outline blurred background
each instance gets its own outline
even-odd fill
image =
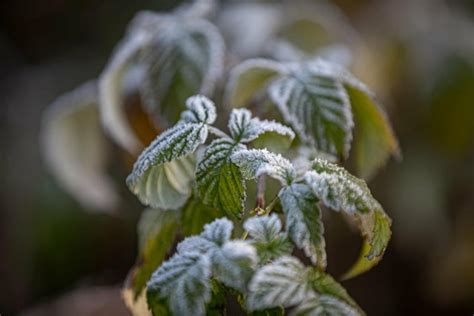
[[[352,71],[374,89],[387,111],[401,145],[403,160],[389,162],[368,185],[393,220],[393,238],[382,262],[368,273],[343,283],[354,298],[371,315],[471,315],[474,311],[474,0],[446,1],[336,0],[328,3],[337,7],[357,39],[355,43],[340,37],[337,43],[347,46],[352,52]],[[113,215],[100,213],[83,207],[65,192],[46,169],[41,153],[39,134],[44,109],[59,95],[100,74],[114,46],[123,35],[128,22],[139,10],[168,10],[179,4],[175,1],[75,0],[3,0],[0,5],[0,189],[0,315],[128,315],[119,295],[119,289],[136,257],[136,223],[142,208],[125,187],[126,169],[111,167],[122,200]],[[357,234],[331,218],[327,227],[327,236],[330,272],[340,275],[357,256],[360,241]],[[236,34],[226,34],[234,11],[228,9],[217,21],[227,39]],[[227,43],[229,50],[244,57],[251,49],[247,46],[234,47]],[[268,2],[246,1],[248,5],[274,3]],[[110,142],[110,152],[118,149]]]

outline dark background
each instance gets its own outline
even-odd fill
[[[431,18],[400,14],[408,1],[359,1],[340,0],[335,1],[366,40],[375,58],[374,66],[378,71],[373,82],[387,108],[402,147],[403,161],[389,163],[369,185],[393,219],[393,239],[383,261],[369,273],[344,283],[354,298],[371,315],[472,315],[474,307],[474,48],[473,18],[474,1],[445,1],[442,8],[456,21],[466,22],[452,25],[435,17],[446,12],[437,12]],[[124,173],[118,181],[127,199],[117,216],[102,215],[85,211],[56,184],[43,165],[38,140],[42,112],[58,95],[99,74],[114,46],[122,36],[128,22],[139,9],[164,10],[175,7],[174,1],[74,0],[3,0],[0,5],[0,189],[0,315],[14,315],[29,309],[32,315],[62,314],[60,301],[81,316],[78,308],[95,300],[104,303],[103,311],[95,314],[126,314],[118,296],[118,289],[136,256],[136,221],[141,209],[124,187]],[[355,232],[345,230],[338,219],[330,218],[327,231],[330,270],[338,276],[357,255],[359,240]],[[418,17],[424,24],[422,30],[415,28]],[[363,72],[372,73],[369,66]]]

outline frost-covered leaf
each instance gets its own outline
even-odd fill
[[[285,233],[281,232],[282,228],[281,222],[277,215],[273,214],[267,216],[260,216],[249,218],[244,224],[244,229],[248,232],[251,239],[250,241],[256,249],[260,259],[260,263],[265,263],[272,259],[291,254],[292,248],[293,248]]]
[[[333,316],[356,316],[361,315],[355,308],[348,304],[332,296],[328,295],[318,295],[315,293],[311,293],[302,303],[297,306],[295,310],[290,314],[293,316],[324,316],[328,315]]]
[[[143,204],[168,209],[175,209],[181,207],[189,197],[191,193],[191,185],[194,175],[194,165],[193,160],[190,156],[198,147],[206,141],[208,134],[208,124],[214,123],[216,117],[214,103],[203,96],[195,96],[188,99],[186,103],[188,109],[182,113],[182,119],[180,123],[162,133],[143,151],[134,165],[132,172],[127,179],[127,183],[131,191],[137,195]]]
[[[329,295],[342,300],[348,304],[359,310],[361,309],[357,304],[347,292],[345,288],[340,284],[330,275],[318,269],[313,269],[310,273],[310,281],[313,288],[317,293],[322,294]]]
[[[246,292],[248,283],[252,276],[257,263],[257,254],[255,248],[243,241],[237,241],[228,241],[221,248],[213,250],[210,254],[212,265],[213,274],[216,278],[218,280],[227,286],[234,288],[243,292]]]
[[[315,146],[318,150],[341,157],[346,157],[349,152],[353,126],[352,115],[348,96],[341,82],[326,73],[324,67],[305,64],[289,64],[287,73],[272,83],[269,88],[269,96],[279,109],[286,122],[290,123],[303,140]]]
[[[245,109],[234,109],[231,113],[228,126],[232,137],[238,142],[245,143],[253,141],[265,134],[275,134],[279,136],[279,141],[285,143],[288,148],[295,136],[295,135],[291,128],[274,121],[262,120],[256,118],[252,118],[250,110]]]
[[[87,209],[98,210],[104,212],[111,212],[117,206],[119,199],[112,182],[106,173],[107,153],[107,144],[105,136],[101,128],[97,104],[97,88],[95,82],[89,82],[56,99],[45,112],[41,131],[42,151],[45,160],[50,170],[61,186]]]
[[[217,244],[217,245],[221,246],[230,239],[232,233],[233,227],[233,223],[226,218],[222,218],[215,220],[211,223],[204,226],[204,230],[201,234],[202,237]]]
[[[208,95],[212,93],[217,80],[221,76],[223,67],[224,45],[218,30],[210,23],[205,20],[184,18],[178,17],[167,17],[160,30],[155,32],[151,46],[144,54],[141,63],[145,69],[145,78],[140,88],[142,98],[149,113],[156,115],[161,119],[165,118],[168,123],[174,123],[183,109],[184,101],[190,96],[197,93]]]
[[[313,170],[305,173],[305,180],[312,189],[316,196],[326,205],[335,210],[342,210],[347,213],[354,216],[359,220],[361,233],[365,238],[364,244],[360,258],[345,276],[348,278],[355,276],[368,270],[373,266],[378,263],[388,243],[391,236],[391,232],[390,228],[391,222],[389,218],[384,212],[381,206],[373,197],[364,181],[351,175],[344,169],[336,165],[320,159],[316,159],[313,163]]]
[[[186,101],[186,110],[181,113],[181,121],[188,123],[196,123],[213,124],[217,117],[216,108],[213,102],[206,97],[201,95],[194,95],[196,96],[189,97]]]
[[[397,140],[384,112],[378,105],[369,91],[364,90],[348,85],[344,85],[347,91],[351,102],[355,125],[354,135],[353,152],[356,170],[358,175],[365,179],[370,179],[374,174],[386,161],[390,155],[400,156],[400,151]]]
[[[300,183],[295,183],[281,189],[279,196],[283,210],[286,216],[286,230],[290,237],[297,247],[303,250],[307,256],[311,259],[312,263],[324,268],[326,265],[326,258],[324,233],[324,229],[320,210],[317,204],[318,200],[312,191],[307,185]]]
[[[230,74],[230,78],[226,87],[225,97],[226,103],[234,107],[248,106],[252,100],[259,93],[275,78],[283,71],[283,67],[279,63],[263,59],[251,59],[245,61],[233,68]]]
[[[278,180],[283,185],[288,185],[295,179],[295,171],[290,161],[278,154],[270,152],[265,149],[243,149],[234,153],[231,158],[234,163],[238,166],[242,174],[245,179],[257,179],[260,175],[265,174]]]
[[[250,311],[263,309],[282,305],[286,307],[292,306],[300,303],[307,295],[309,289],[307,279],[307,271],[303,264],[297,259],[293,257],[289,257],[285,256],[278,259],[273,262],[268,264],[257,270],[252,279],[249,286],[249,292],[247,298],[247,307]]]
[[[216,208],[203,204],[201,200],[196,197],[192,197],[194,198],[189,199],[182,211],[181,223],[184,236],[197,235],[202,231],[205,224],[212,222],[215,218],[219,218],[223,216],[223,212]]]
[[[158,270],[154,272],[147,286],[147,296],[156,296],[167,299],[170,310],[175,315],[205,315],[206,309],[206,305],[211,299],[210,279],[211,273],[211,264],[208,257],[203,255],[198,252],[193,252],[189,253],[180,253],[175,255],[169,260],[164,263]]]
[[[391,219],[381,210],[377,210],[368,214],[364,214],[360,216],[362,234],[365,236],[364,240],[359,258],[353,266],[344,274],[343,278],[346,279],[352,278],[369,270],[381,260],[387,246],[391,237]]]
[[[233,218],[240,217],[243,209],[243,204],[246,198],[245,191],[245,183],[241,174],[237,166],[232,162],[230,158],[233,153],[246,147],[229,139],[221,138],[213,141],[206,149],[202,158],[197,167],[196,176],[197,189],[202,200],[205,204],[216,207],[226,212],[227,215]]]
[[[139,252],[137,262],[129,274],[129,281],[133,291],[135,299],[139,296],[153,273],[164,259],[166,255],[172,246],[177,232],[179,218],[176,212],[157,209],[147,209],[142,214],[138,226]]]
[[[341,210],[350,214],[358,213],[367,213],[381,208],[380,204],[374,199],[365,181],[359,179],[348,173],[345,169],[327,161],[322,159],[314,159],[312,170],[305,174],[305,180],[312,189],[317,197],[327,206],[337,211]]]

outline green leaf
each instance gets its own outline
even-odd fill
[[[129,277],[131,287],[132,287],[135,299],[139,296],[152,274],[161,263],[171,249],[178,229],[178,216],[176,212],[157,209],[146,209],[142,214],[138,226],[139,252],[137,262],[132,269]]]
[[[360,309],[356,302],[352,298],[347,292],[345,288],[340,284],[330,275],[317,269],[313,269],[310,274],[310,281],[313,288],[317,293],[322,294],[326,294],[337,298],[342,300],[356,308]]]
[[[206,149],[202,158],[197,167],[196,176],[197,189],[202,200],[205,204],[218,208],[226,212],[227,215],[232,218],[240,218],[242,213],[246,196],[245,191],[245,183],[241,174],[238,168],[230,159],[233,153],[246,147],[232,140],[221,138],[213,141]]]
[[[351,175],[344,169],[336,165],[320,159],[316,159],[313,163],[313,171],[310,171],[305,174],[305,180],[312,189],[316,196],[327,206],[335,210],[341,210],[353,216],[359,220],[359,227],[362,234],[365,238],[364,244],[360,258],[352,268],[345,274],[345,278],[353,277],[365,272],[378,263],[391,237],[391,232],[390,228],[391,222],[389,218],[384,212],[381,206],[373,197],[364,181]]]
[[[194,175],[194,163],[189,157],[198,147],[206,141],[208,134],[208,124],[212,124],[216,118],[215,107],[212,101],[202,96],[193,96],[186,101],[187,110],[181,114],[181,120],[178,124],[159,135],[142,153],[134,165],[132,172],[127,179],[127,184],[132,192],[136,194],[143,204],[168,209],[177,209],[184,205],[191,194],[191,185]]]
[[[360,219],[361,223],[362,234],[365,236],[361,252],[359,258],[353,266],[343,275],[342,279],[349,279],[361,274],[369,270],[381,260],[387,246],[391,237],[391,219],[381,210],[377,210],[369,214],[362,215]]]
[[[206,304],[210,302],[211,296],[210,278],[211,274],[211,264],[208,257],[202,255],[198,252],[176,253],[172,258],[164,263],[158,270],[153,273],[152,277],[147,286],[147,295],[149,298],[149,302],[158,298],[167,299],[168,305],[171,311],[175,315],[205,315],[206,311]]]
[[[348,304],[332,296],[328,295],[318,295],[313,293],[299,305],[297,307],[291,314],[293,316],[324,316],[328,315],[335,316],[356,316],[361,315],[355,308]]]
[[[291,253],[293,248],[286,235],[282,230],[281,222],[277,215],[273,214],[269,216],[261,216],[249,218],[244,224],[244,229],[249,233],[250,241],[257,251],[259,258],[259,262],[264,264],[271,260]]]
[[[326,265],[326,257],[324,233],[324,228],[321,216],[321,211],[317,204],[318,200],[310,188],[305,184],[295,183],[281,189],[279,194],[279,198],[286,217],[286,230],[292,240],[298,248],[303,250],[306,255],[311,259],[312,263],[324,268]]]
[[[383,110],[379,107],[371,94],[367,91],[362,90],[349,85],[344,85],[347,91],[350,99],[354,117],[355,125],[353,152],[357,174],[364,179],[370,179],[375,173],[386,161],[390,155],[400,156],[400,151],[397,140]]]
[[[246,143],[254,141],[266,134],[273,134],[277,135],[279,140],[289,146],[294,138],[295,136],[294,132],[288,127],[274,121],[262,120],[258,118],[252,118],[250,110],[244,109],[235,109],[231,112],[228,126],[231,135],[237,142]]]
[[[314,146],[319,150],[340,157],[347,157],[350,147],[353,123],[349,100],[346,92],[340,81],[326,73],[327,64],[321,65],[312,62],[311,64],[291,64],[286,74],[271,84],[269,88],[269,95],[271,99],[278,107],[286,122],[291,124],[302,140]]]
[[[94,210],[111,214],[118,205],[120,200],[112,181],[106,172],[107,163],[109,158],[107,154],[108,144],[101,126],[98,109],[97,90],[96,82],[92,81],[82,85],[74,90],[59,97],[50,105],[44,115],[43,122],[41,128],[42,154],[51,172],[60,185],[83,205],[86,210]]]
[[[215,219],[223,216],[223,213],[217,208],[208,206],[202,203],[202,201],[196,197],[189,199],[182,211],[182,217],[181,219],[182,229],[184,236],[187,236],[199,234],[202,230],[205,224],[212,222]]]
[[[233,68],[230,74],[230,78],[226,87],[225,97],[226,103],[234,107],[248,106],[249,104],[256,95],[258,93],[269,84],[271,80],[278,76],[283,67],[278,63],[270,60],[260,59],[251,59],[244,62]]]
[[[233,163],[237,165],[242,173],[243,177],[246,179],[257,179],[260,175],[265,174],[279,181],[283,185],[287,185],[291,183],[297,175],[290,161],[278,154],[270,152],[265,149],[243,149],[234,153],[231,158]]]
[[[327,161],[322,159],[314,159],[311,171],[306,172],[304,179],[312,189],[317,197],[327,206],[337,211],[341,210],[349,214],[362,213],[368,213],[378,209],[382,209],[380,204],[374,199],[365,181],[359,179],[348,173],[345,169]]]
[[[281,257],[257,270],[249,286],[249,291],[246,303],[248,310],[252,311],[281,306],[288,307],[298,304],[306,298],[309,288],[307,280],[307,270],[299,260],[293,257]]]
[[[140,87],[140,91],[147,111],[161,118],[165,118],[168,123],[174,123],[178,118],[185,100],[193,94],[200,93],[207,95],[212,94],[216,83],[222,74],[224,58],[224,45],[219,31],[210,23],[204,20],[181,18],[167,18],[159,30],[154,36],[152,45],[141,62],[145,70],[145,79]]]

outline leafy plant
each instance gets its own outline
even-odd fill
[[[172,14],[138,13],[98,81],[89,84],[90,95],[81,99],[79,91],[61,98],[54,107],[71,107],[65,114],[49,114],[45,120],[44,137],[48,150],[59,154],[46,156],[59,177],[79,199],[85,201],[97,198],[87,186],[91,181],[84,180],[84,188],[74,187],[72,178],[86,171],[102,179],[108,177],[101,167],[106,156],[98,149],[80,148],[91,163],[75,160],[56,167],[62,161],[65,141],[55,142],[60,126],[70,145],[88,145],[77,129],[78,124],[94,124],[97,134],[86,134],[87,140],[101,139],[98,116],[111,138],[133,156],[141,148],[138,131],[148,128],[158,135],[139,155],[125,183],[146,207],[139,222],[139,257],[127,280],[124,298],[134,315],[191,315],[222,314],[228,307],[229,300],[236,300],[248,314],[337,315],[362,315],[363,311],[336,280],[326,273],[327,260],[322,213],[328,210],[343,212],[357,223],[364,241],[359,259],[343,277],[350,278],[367,271],[380,261],[389,242],[391,221],[364,181],[348,172],[341,164],[352,155],[350,167],[363,178],[371,177],[391,154],[397,155],[399,150],[396,139],[386,118],[369,89],[341,65],[301,51],[295,45],[291,61],[259,58],[244,61],[228,71],[225,62],[224,40],[216,27],[206,20],[218,7],[210,1],[199,1],[191,5],[178,8]],[[135,93],[142,99],[139,108],[149,121],[135,121],[131,115],[126,96]],[[94,120],[79,120],[86,107],[86,103]],[[216,105],[211,98],[223,100]]]

